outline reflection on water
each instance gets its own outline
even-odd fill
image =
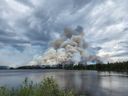
[[[0,70],[0,86],[17,87],[21,84],[26,77],[27,77],[31,80],[32,80],[36,83],[37,83],[44,79],[43,78],[51,76],[55,79],[61,88],[68,89],[72,89],[79,94],[85,94],[85,93],[90,95],[91,96],[128,96],[127,91],[128,93],[128,75],[124,73],[123,74],[119,73],[110,72],[106,72],[88,71],[76,71],[70,70],[72,71],[66,70]]]

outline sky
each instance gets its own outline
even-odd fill
[[[128,60],[128,8],[127,3],[128,5],[128,0],[0,0],[0,65],[14,66],[18,66],[25,65],[38,55],[43,54],[44,51],[48,49],[49,42],[61,36],[62,32],[65,27],[75,28],[78,26],[82,26],[84,29],[86,43],[87,41],[89,45],[88,49],[92,54],[96,54],[97,56],[104,57],[110,62],[113,62],[119,60]]]

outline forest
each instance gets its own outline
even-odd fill
[[[125,62],[119,62],[109,63],[109,62],[106,64],[98,63],[100,64],[91,65],[87,65],[86,68],[87,70],[91,70],[104,71],[119,71],[123,72],[123,71],[127,72],[128,70],[128,61],[123,61]]]

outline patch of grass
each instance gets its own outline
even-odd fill
[[[41,83],[37,84],[33,84],[33,82],[28,80],[27,78],[25,79],[22,85],[18,88],[14,88],[10,89],[6,87],[0,87],[0,96],[75,96],[73,92],[69,90],[70,91],[64,91],[64,90],[59,88],[59,87],[53,78],[51,77],[52,78],[48,78],[44,79]]]

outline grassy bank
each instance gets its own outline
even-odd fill
[[[62,89],[60,89],[56,82],[52,79],[54,78],[48,78],[44,79],[41,83],[35,84],[32,83],[34,82],[27,80],[29,79],[25,79],[22,85],[18,88],[14,88],[10,89],[5,87],[0,87],[0,96],[75,96],[72,91],[68,90],[70,91],[65,91]]]

